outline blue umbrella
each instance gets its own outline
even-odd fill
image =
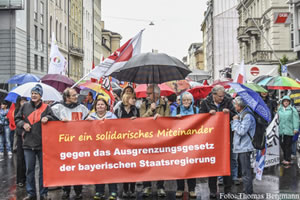
[[[29,82],[39,82],[40,78],[39,79],[36,75],[27,73],[25,74],[19,74],[12,77],[8,80],[8,83],[13,84],[19,84],[19,85]]]
[[[9,92],[5,98],[5,100],[13,103],[16,103],[16,101],[19,95],[15,93],[11,92]]]
[[[241,97],[248,106],[259,115],[268,122],[271,122],[271,114],[269,109],[263,100],[258,93],[245,86],[238,83],[229,83],[230,87],[234,89],[237,94],[237,95],[241,96]]]

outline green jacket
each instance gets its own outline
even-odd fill
[[[294,130],[297,130],[298,132],[299,126],[299,115],[296,109],[291,104],[285,108],[284,107],[282,104],[283,100],[286,99],[291,100],[289,96],[284,96],[281,101],[280,106],[278,110],[279,118],[279,133],[280,135],[284,135],[293,136],[294,134]]]

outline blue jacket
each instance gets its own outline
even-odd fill
[[[250,152],[254,150],[254,148],[252,144],[251,139],[248,134],[248,131],[251,136],[253,139],[253,137],[255,133],[256,123],[255,119],[252,114],[246,113],[248,114],[243,114],[246,112],[253,112],[248,108],[246,107],[245,109],[238,114],[240,119],[236,119],[231,122],[232,124],[231,128],[234,133],[233,142],[233,153],[241,153]]]
[[[194,108],[193,110],[194,102],[194,98],[192,98],[192,102],[190,106],[188,108],[184,107],[182,102],[182,98],[185,93],[189,93],[187,92],[185,92],[181,94],[180,105],[179,104],[180,110],[180,115],[183,116],[187,115],[198,114],[199,112],[199,108],[196,107],[196,113],[194,113]],[[173,110],[171,114],[171,116],[176,116],[177,114],[177,108]]]
[[[0,124],[5,125],[3,126],[8,126],[9,124],[8,118],[6,117],[9,110],[10,109],[2,110],[4,109],[0,109]]]
[[[284,107],[282,104],[282,101],[286,99],[290,101],[291,103],[291,100],[289,96],[284,96],[281,101],[281,102],[280,106],[278,110],[279,118],[279,134],[282,135],[294,136],[294,130],[297,130],[298,132],[299,126],[299,115],[297,111],[294,107],[295,106],[290,105],[285,108]]]

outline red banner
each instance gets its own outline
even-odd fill
[[[155,120],[152,118],[139,118],[134,120],[126,119],[110,119],[104,120],[63,122],[59,121],[53,122],[49,122],[42,127],[43,133],[43,159],[44,181],[45,186],[79,185],[84,184],[117,183],[143,181],[183,179],[197,177],[204,177],[230,175],[230,141],[229,114],[218,113],[212,117],[210,114],[202,114],[187,116],[181,118],[161,117]]]

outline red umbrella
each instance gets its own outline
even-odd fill
[[[190,92],[193,96],[195,100],[202,99],[202,98],[206,98],[206,97],[211,91],[213,87],[213,86],[204,85],[202,86],[198,86],[188,90],[188,92]]]
[[[135,91],[137,98],[143,98],[147,97],[147,84],[142,84],[138,85],[135,89]],[[162,96],[168,96],[175,93],[171,88],[164,83],[158,85],[160,89],[161,93],[159,94]]]
[[[223,79],[225,80],[217,79],[219,80],[215,80],[212,85],[213,86],[217,85],[221,85],[225,88],[230,88],[229,82],[230,83],[232,83],[233,79]]]

